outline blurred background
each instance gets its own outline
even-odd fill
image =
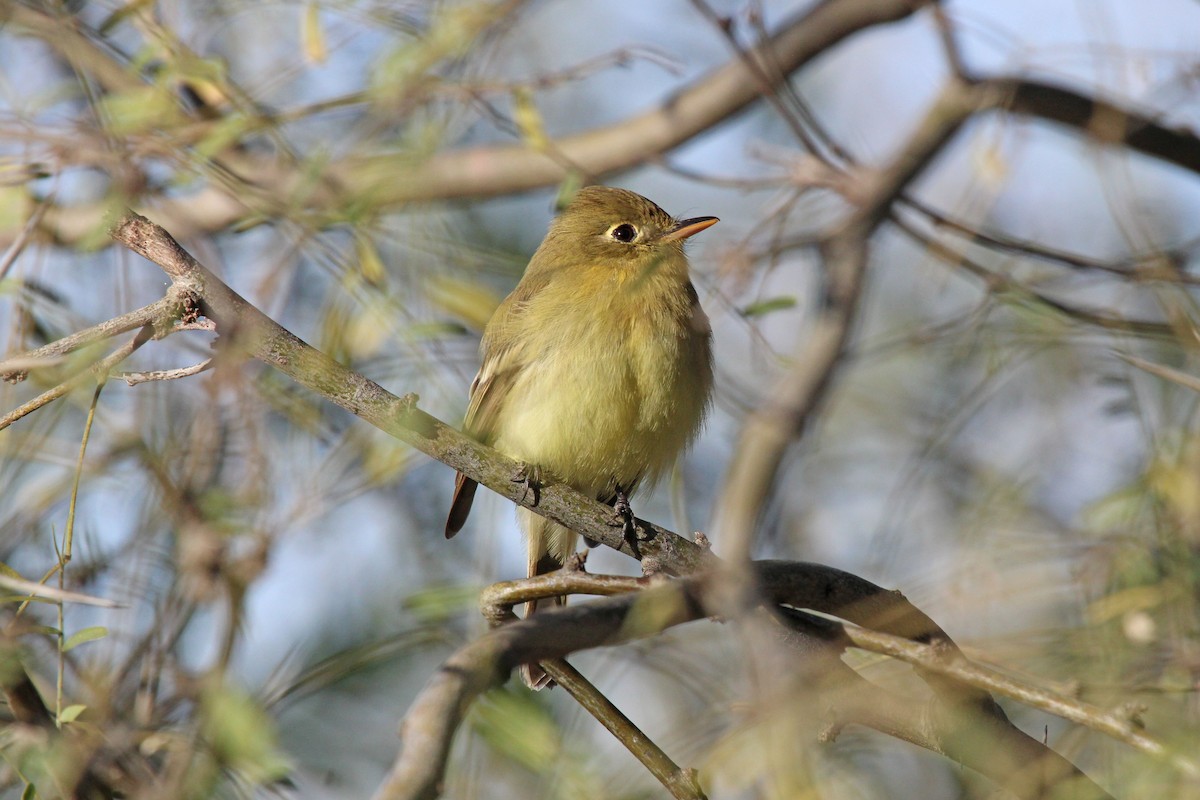
[[[106,241],[104,213],[128,204],[161,221],[203,264],[296,335],[453,425],[462,419],[483,323],[515,282],[575,177],[535,191],[411,200],[378,190],[435,155],[501,142],[533,146],[641,114],[812,8],[797,2],[354,2],[9,2],[0,14],[0,354],[7,358],[161,298],[168,281],[157,267]],[[1109,708],[1134,703],[1154,735],[1195,751],[1200,667],[1200,440],[1197,425],[1195,267],[1200,220],[1198,176],[1039,121],[993,112],[973,119],[926,171],[875,238],[854,346],[825,405],[792,448],[764,516],[754,555],[823,562],[904,592],[974,656],[1024,678]],[[58,565],[78,479],[65,587],[121,603],[117,609],[6,603],[6,625],[25,621],[20,654],[45,697],[79,708],[74,721],[173,766],[179,796],[367,797],[397,753],[397,722],[440,660],[487,629],[474,604],[482,585],[524,574],[524,550],[510,504],[484,491],[464,533],[447,542],[441,535],[454,473],[255,363],[233,363],[187,378],[130,385],[113,378],[99,394],[81,471],[76,465],[95,384],[88,385],[0,431],[0,559],[15,575],[37,581]],[[634,500],[636,513],[685,534],[706,528],[742,421],[789,366],[818,302],[821,262],[813,244],[849,212],[846,174],[889,162],[913,131],[951,72],[934,16],[927,8],[899,22],[868,28],[806,64],[776,93],[680,145],[601,180],[645,194],[675,216],[716,215],[723,221],[688,244],[696,285],[716,331],[717,405],[699,442],[664,484]],[[698,767],[711,797],[990,798],[992,785],[954,763],[880,734],[851,728],[832,744],[816,742],[817,710],[788,744],[792,758],[764,765],[763,729],[745,712],[742,644],[726,627],[699,622],[632,646],[582,654],[572,661],[681,764]],[[968,70],[984,76],[1028,76],[1136,108],[1173,127],[1200,124],[1200,6],[1185,0],[987,3],[955,0],[942,6]],[[513,680],[474,707],[458,738],[444,791],[450,797],[659,797],[664,790],[562,692],[531,694]],[[1014,719],[1120,797],[1200,797],[1159,761],[1059,719],[1007,703]],[[121,369],[165,371],[210,357],[213,333],[191,330],[142,347]],[[20,797],[63,753],[10,738],[0,797]],[[847,659],[869,679],[904,692],[923,690],[903,665],[855,651]],[[60,381],[71,361],[0,389],[1,414]],[[638,563],[598,549],[589,570],[637,575]],[[335,195],[322,182],[347,164],[367,165]]]

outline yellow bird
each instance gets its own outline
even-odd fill
[[[710,401],[712,384],[711,328],[689,276],[683,241],[719,221],[710,216],[676,220],[648,199],[628,190],[594,186],[582,189],[553,223],[516,288],[500,305],[486,327],[481,343],[482,365],[471,386],[464,432],[538,472],[547,473],[604,503],[626,504],[629,493],[661,477],[698,433]],[[521,507],[517,512],[528,543],[528,574],[532,576],[560,569],[577,546],[577,533]],[[446,526],[447,539],[464,527],[476,489],[476,482],[459,473]],[[531,688],[543,688],[550,679],[535,665],[523,667],[522,676]]]

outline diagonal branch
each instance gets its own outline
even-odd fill
[[[0,417],[0,430],[7,428],[15,422],[92,380],[103,382],[107,380],[111,371],[143,345],[155,337],[155,328],[151,325],[144,325],[134,337],[97,362],[88,371],[77,374],[49,389],[10,412]]]
[[[736,58],[698,78],[654,108],[615,123],[555,139],[551,149],[537,149],[525,143],[489,145],[448,150],[420,162],[407,153],[377,153],[330,163],[315,189],[308,170],[257,154],[229,152],[222,154],[223,164],[242,179],[247,191],[236,193],[214,183],[184,198],[156,197],[145,210],[181,238],[223,229],[255,213],[247,204],[250,194],[265,198],[304,197],[312,209],[336,209],[369,201],[380,208],[395,208],[411,202],[470,197],[491,197],[556,185],[574,170],[596,178],[642,165],[732,117],[759,98],[759,87],[745,62]],[[908,18],[921,4],[910,0],[825,0],[784,23],[776,34],[753,53],[769,53],[780,71],[771,78],[778,81],[860,30]],[[95,231],[109,207],[103,203],[50,207],[40,229],[60,242],[74,241]],[[0,240],[11,238],[16,231],[0,231]]]
[[[659,569],[671,574],[685,574],[698,570],[709,554],[685,538],[638,519],[639,541],[626,541],[622,521],[615,519],[612,509],[560,483],[547,484],[534,496],[511,479],[520,472],[520,464],[471,439],[416,407],[416,395],[397,396],[302,341],[253,306],[188,254],[164,229],[131,212],[117,222],[112,231],[113,238],[163,268],[179,289],[198,297],[203,314],[216,322],[225,350],[257,359],[283,372],[296,382],[387,433],[476,480],[514,502],[530,508],[601,543],[639,559],[652,571]]]
[[[616,645],[706,616],[707,594],[715,588],[712,574],[661,582],[635,594],[627,591],[647,583],[625,578],[591,584],[600,577],[576,573],[565,581],[555,574],[501,584],[484,591],[488,618],[502,619],[515,602],[544,597],[554,588],[571,591],[626,591],[621,595],[548,612],[498,627],[451,655],[415,699],[401,726],[402,747],[391,771],[374,796],[378,800],[437,797],[454,736],[470,704],[479,694],[503,682],[517,664],[561,658],[577,650]],[[786,625],[803,635],[785,634],[785,641],[804,652],[804,660],[791,673],[794,687],[808,690],[815,683],[835,725],[862,724],[942,754],[977,771],[1026,800],[1048,797],[1070,779],[1072,797],[1111,800],[1111,796],[1049,747],[1017,729],[997,707],[967,701],[971,693],[935,691],[931,699],[918,702],[872,685],[840,661],[841,652],[852,646],[891,654],[931,671],[958,671],[1004,682],[997,674],[969,662],[951,646],[923,644],[847,625],[786,608],[781,610]],[[868,606],[838,606],[839,591],[814,590],[812,577],[825,567],[791,562],[762,562],[756,565],[764,595],[774,602],[784,598],[826,613],[875,618]],[[772,712],[795,713],[803,695],[783,696]],[[908,624],[914,632],[926,627],[915,608]],[[852,575],[847,586],[857,581],[889,594]]]
[[[488,689],[505,681],[512,669],[522,663],[561,658],[576,651],[643,638],[678,624],[704,617],[699,600],[699,583],[695,578],[667,582],[637,594],[612,597],[536,615],[531,618],[496,628],[455,653],[438,669],[406,713],[401,732],[403,743],[400,755],[374,796],[375,800],[427,799],[439,796],[439,784],[444,773],[453,737],[472,701]],[[634,609],[651,606],[658,610],[653,626],[625,624]]]
[[[88,345],[148,325],[157,325],[176,314],[183,300],[170,290],[167,295],[156,302],[56,340],[18,357],[0,361],[0,379],[15,383],[25,379],[29,370],[56,363],[61,357]]]
[[[301,341],[231,290],[189,255],[163,229],[131,213],[113,227],[112,237],[160,265],[172,278],[177,289],[197,298],[202,312],[216,323],[228,354],[242,353],[270,364],[331,401],[520,504],[529,506],[536,500],[510,481],[520,466],[416,409],[416,397],[399,398]],[[380,796],[433,796],[429,794],[387,794],[398,786],[410,786],[415,762],[426,775],[432,763],[442,770],[449,741],[470,699],[506,676],[513,666],[532,660],[555,659],[579,649],[649,635],[665,627],[702,616],[699,591],[704,574],[638,592],[637,598],[667,596],[676,600],[649,615],[639,613],[640,626],[625,624],[634,596],[614,597],[498,628],[458,653],[435,677],[414,708],[417,719],[430,719],[429,704],[447,714],[406,733],[404,754]],[[770,603],[806,608],[838,616],[919,642],[936,642],[945,652],[958,653],[939,626],[895,592],[889,592],[854,575],[818,565],[765,562],[753,567],[751,579]],[[638,541],[628,542],[612,510],[563,485],[547,485],[539,494],[534,510],[672,575],[706,572],[718,562],[706,550],[666,530],[638,521]],[[984,713],[994,706],[989,695],[948,683],[942,686],[926,677],[936,692]],[[540,593],[572,591],[570,571],[541,577]],[[628,591],[644,582],[628,579],[610,579],[603,591]],[[987,716],[995,729],[1019,734],[1001,714]],[[488,602],[511,608],[514,596],[503,589]],[[500,620],[512,612],[503,608],[488,616]]]
[[[874,185],[856,211],[823,245],[827,277],[823,303],[793,358],[793,366],[758,409],[745,420],[719,501],[714,526],[715,537],[724,544],[734,570],[731,605],[725,610],[732,615],[754,605],[747,568],[756,524],[789,444],[800,434],[827,393],[836,370],[848,349],[867,267],[867,241],[887,215],[894,200],[936,156],[969,117],[979,109],[982,96],[963,82],[949,83],[903,151],[877,177]]]
[[[563,659],[539,661],[543,670],[582,707],[586,710],[629,750],[663,785],[677,800],[706,800],[694,769],[681,769],[614,704],[577,670]]]

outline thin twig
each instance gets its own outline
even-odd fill
[[[762,406],[745,420],[728,472],[728,478],[717,503],[714,525],[715,540],[720,541],[734,571],[730,575],[732,593],[724,612],[735,617],[758,604],[753,597],[749,571],[750,555],[756,524],[788,445],[800,434],[829,389],[834,374],[848,348],[867,266],[867,240],[886,217],[893,201],[930,162],[980,105],[981,99],[972,88],[959,82],[950,82],[901,153],[887,168],[878,173],[873,189],[846,222],[825,242],[826,284],[823,304],[792,361],[794,367],[785,375]]]
[[[944,57],[953,75],[958,79],[967,80],[969,76],[954,29],[953,24],[947,13],[941,0],[933,0],[930,4],[932,14],[942,47]]]
[[[22,252],[29,241],[32,234],[40,223],[48,207],[48,202],[41,202],[30,216],[26,223],[0,259],[0,280],[4,279],[15,262]],[[5,373],[0,369],[0,377]]]
[[[1076,322],[1107,330],[1141,336],[1174,337],[1176,332],[1170,325],[1146,320],[1129,319],[1096,311],[1084,309],[1062,302],[1032,288],[1008,275],[987,268],[975,260],[919,229],[898,215],[893,215],[890,220],[901,232],[924,247],[928,253],[944,263],[964,270],[982,280],[989,292],[1009,293],[1015,297],[1050,309]]]
[[[1118,357],[1135,367],[1145,372],[1189,389],[1195,392],[1200,392],[1200,378],[1192,374],[1127,354],[1117,353]]]
[[[0,419],[0,431],[14,422],[46,405],[85,383],[90,379],[102,379],[116,366],[123,361],[144,344],[154,338],[154,328],[147,324],[131,340],[97,363],[89,370],[59,384],[27,402]]]
[[[1170,270],[1154,263],[1162,260],[1162,256],[1152,253],[1139,253],[1124,261],[1107,261],[1061,250],[997,232],[985,231],[956,219],[916,198],[906,197],[899,203],[908,209],[926,217],[933,226],[949,231],[978,245],[995,251],[1023,256],[1077,270],[1091,270],[1104,272],[1137,282],[1155,280],[1194,285],[1200,283],[1200,277],[1189,275],[1178,270]]]
[[[29,370],[58,363],[62,357],[85,346],[144,326],[159,324],[176,313],[179,306],[179,298],[171,291],[161,299],[148,305],[64,337],[31,351],[0,362],[0,378],[13,382],[22,381]]]
[[[102,373],[99,378],[89,406],[79,449],[69,502],[67,519],[63,534],[63,544],[58,561],[58,589],[65,592],[66,573],[68,565],[72,559],[74,530],[77,506],[85,456],[93,425],[99,398],[107,379],[107,375]],[[57,663],[55,709],[55,722],[58,727],[62,726],[62,706],[65,670],[65,653],[63,648],[66,642],[65,611],[65,604],[59,600],[57,604],[58,632],[59,645]]]
[[[401,727],[402,748],[391,770],[374,795],[375,800],[431,800],[438,797],[453,737],[472,701],[481,693],[505,680],[513,668],[524,662],[552,660],[580,650],[650,636],[665,629],[704,616],[697,597],[698,585],[696,578],[663,583],[635,595],[611,597],[548,612],[496,628],[453,654],[435,673],[408,709]],[[660,611],[653,625],[626,625],[633,609],[652,606]],[[648,615],[638,615],[644,624]]]
[[[110,600],[61,589],[41,583],[11,576],[0,572],[0,587],[33,597],[39,597],[49,600],[88,605],[105,608],[120,608],[120,604]]]
[[[960,653],[950,653],[935,645],[927,645],[882,632],[847,624],[844,628],[845,634],[855,646],[877,653],[884,654],[987,692],[1001,695],[1109,736],[1169,764],[1191,779],[1200,778],[1200,763],[1171,749],[1139,728],[1126,717],[1107,712],[1091,704],[1014,679],[971,661]]]
[[[699,784],[695,769],[682,769],[602,693],[572,666],[562,659],[540,660],[539,665],[550,677],[599,722],[639,760],[677,800],[705,800],[706,796]]]
[[[209,358],[193,366],[168,370],[148,372],[126,372],[120,373],[116,376],[131,386],[146,382],[174,380],[199,374],[211,368],[213,359]]]

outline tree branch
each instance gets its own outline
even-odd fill
[[[511,618],[511,605],[559,590],[589,592],[624,591],[622,595],[542,613],[531,618],[502,625],[451,655],[419,694],[401,724],[402,749],[388,777],[375,794],[376,800],[437,797],[454,735],[475,696],[504,681],[511,670],[521,663],[559,659],[578,650],[620,644],[705,616],[714,574],[657,582],[635,595],[629,591],[648,584],[643,580],[564,572],[500,584],[485,590],[481,603],[489,620]],[[947,639],[933,646],[850,626],[783,607],[780,618],[804,635],[789,642],[806,653],[801,668],[791,671],[795,685],[817,680],[837,724],[861,723],[935,751],[984,774],[1024,799],[1044,798],[1071,779],[1071,798],[1112,798],[1064,758],[1015,727],[985,693],[962,687],[920,703],[896,696],[864,680],[837,658],[849,646],[894,654],[938,674],[952,668],[965,674],[999,676],[966,660]],[[896,593],[889,593],[860,578],[820,565],[774,561],[755,564],[764,597],[835,615],[880,620],[923,637],[938,627]]]
[[[676,575],[696,572],[710,556],[702,547],[645,520],[636,520],[637,541],[626,540],[622,521],[615,518],[612,509],[558,482],[542,486],[536,497],[511,480],[522,469],[516,461],[478,443],[416,407],[416,395],[397,396],[302,341],[245,300],[193,258],[165,230],[139,215],[129,213],[112,226],[112,238],[163,268],[179,290],[195,295],[205,316],[216,322],[226,354],[243,354],[273,366],[303,386],[409,445],[461,472],[517,504],[526,506],[597,541],[641,560],[649,571],[659,570]]]
[[[147,324],[131,339],[97,362],[86,372],[78,374],[62,382],[32,399],[0,418],[0,430],[4,429],[25,416],[43,407],[92,379],[99,381],[107,380],[109,373],[118,365],[144,344],[155,337],[155,328]]]
[[[338,405],[519,503],[530,507],[535,500],[510,480],[520,466],[418,410],[415,397],[398,398],[304,343],[248,303],[187,254],[164,230],[131,213],[114,226],[113,237],[163,267],[179,289],[195,296],[204,314],[216,322],[228,352],[244,352],[272,365]],[[578,649],[654,633],[664,626],[700,617],[696,583],[679,590],[675,582],[660,591],[682,591],[685,601],[652,616],[649,630],[615,629],[632,599],[619,597],[603,602],[600,625],[586,633],[582,627],[591,604],[501,627],[464,649],[444,667],[428,689],[439,703],[454,702],[457,712],[439,722],[435,731],[406,736],[405,754],[388,784],[410,785],[408,753],[415,748],[426,760],[446,746],[464,711],[462,704],[506,675],[514,665],[530,660],[554,659]],[[820,565],[765,561],[753,568],[755,585],[763,584],[761,596],[770,603],[820,611],[894,634],[900,641],[935,642],[944,652],[959,653],[937,624],[906,601],[899,592],[889,592],[854,575]],[[628,542],[612,510],[559,483],[543,487],[534,510],[675,576],[696,573],[718,563],[708,551],[672,533],[638,520],[639,540]],[[628,592],[646,581],[563,571],[539,578],[533,589],[539,597],[574,591]],[[492,620],[510,618],[512,604],[528,599],[529,584],[522,598],[513,584],[500,584],[482,598]],[[993,707],[990,696],[948,681],[940,686],[934,681],[935,690],[983,711]],[[1012,727],[1005,717],[993,714],[992,727]],[[660,586],[639,594],[657,597]],[[436,762],[444,766],[444,751]]]
[[[164,320],[176,318],[181,314],[185,300],[172,290],[159,300],[143,307],[77,332],[16,357],[0,361],[0,379],[13,383],[24,380],[29,370],[57,363],[61,357],[88,345],[120,334],[124,332],[149,325],[161,326]]]
[[[777,385],[764,403],[745,419],[716,509],[713,534],[722,542],[733,571],[725,613],[734,617],[756,605],[748,569],[753,539],[760,514],[788,446],[799,435],[829,389],[835,371],[848,348],[867,266],[867,241],[888,213],[892,203],[979,107],[982,97],[965,83],[954,81],[948,84],[902,152],[876,178],[872,189],[849,219],[823,243],[826,271],[824,297],[815,319],[794,353],[792,368]]]
[[[460,649],[440,667],[414,701],[401,725],[402,749],[391,771],[374,795],[375,800],[427,799],[439,796],[439,784],[444,773],[453,736],[475,697],[506,680],[512,669],[522,663],[561,658],[576,651],[652,635],[674,625],[703,617],[696,578],[663,583],[636,595],[616,596],[536,615],[531,618],[496,628]],[[651,607],[657,610],[653,625],[626,625],[632,610]],[[639,615],[644,623],[648,615]]]
[[[574,170],[595,179],[648,162],[740,112],[759,97],[758,87],[743,60],[736,58],[696,80],[654,108],[617,123],[555,139],[549,149],[537,149],[525,143],[480,146],[447,151],[417,162],[411,154],[376,153],[365,157],[352,157],[329,165],[315,185],[310,171],[264,155],[223,152],[222,163],[233,175],[242,176],[243,192],[212,184],[182,199],[158,197],[143,210],[182,238],[222,229],[255,214],[248,198],[305,197],[309,208],[330,210],[366,202],[384,210],[417,201],[505,195],[555,185]],[[780,26],[780,31],[754,53],[770,51],[773,63],[780,65],[776,81],[854,34],[869,27],[905,19],[923,4],[910,0],[825,0]],[[109,206],[101,204],[49,207],[40,230],[58,241],[72,242],[98,229]],[[0,240],[13,237],[16,231],[2,231]]]

